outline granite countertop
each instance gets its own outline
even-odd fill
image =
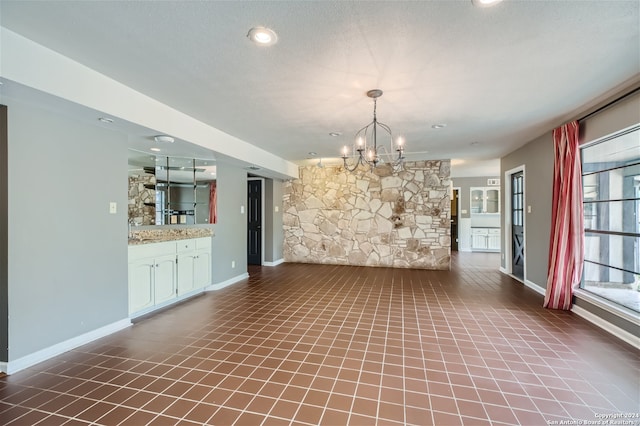
[[[209,237],[213,236],[213,230],[205,228],[172,228],[168,229],[143,229],[139,230],[133,229],[128,240],[128,245],[140,245],[152,243],[171,241],[186,239]]]

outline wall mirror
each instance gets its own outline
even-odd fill
[[[135,225],[188,225],[217,223],[216,202],[217,196],[215,160],[154,155],[129,149],[129,194],[128,211],[129,221]]]

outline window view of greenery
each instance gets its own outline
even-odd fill
[[[581,288],[632,310],[640,313],[640,125],[599,142],[586,146],[581,150],[582,162],[584,202],[585,256]]]

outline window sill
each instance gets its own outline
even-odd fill
[[[576,298],[583,300],[596,306],[627,321],[640,326],[640,314],[632,310],[610,301],[583,289],[578,288],[573,291]]]

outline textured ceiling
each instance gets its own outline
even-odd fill
[[[492,8],[477,8],[469,1],[341,1],[229,2],[207,1],[0,1],[1,25],[56,51],[221,130],[291,161],[305,160],[311,150],[325,158],[338,156],[342,145],[351,144],[354,133],[371,119],[372,103],[364,94],[375,87],[385,91],[378,104],[378,118],[406,138],[408,150],[428,159],[453,158],[470,162],[499,158],[570,117],[594,99],[612,91],[640,74],[640,1],[505,1]],[[247,30],[261,24],[277,31],[279,42],[270,48],[254,46],[246,37]],[[433,130],[432,124],[447,123],[445,129]],[[342,132],[341,137],[330,137],[329,132]]]

